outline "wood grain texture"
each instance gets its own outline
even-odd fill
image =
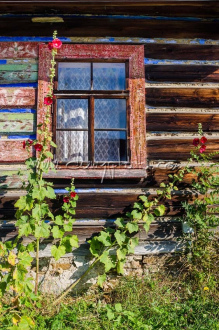
[[[145,71],[146,81],[153,82],[177,82],[175,83],[182,82],[189,82],[218,83],[219,79],[219,66],[197,65],[145,65]]]
[[[218,60],[219,51],[219,47],[214,45],[193,45],[183,44],[177,43],[179,44],[149,44],[145,45],[145,57],[148,58],[158,59],[187,60],[205,60],[207,61]]]
[[[34,36],[38,35],[43,36],[51,36],[54,30],[59,30],[59,35],[63,35],[66,37],[90,37],[102,36],[123,37],[161,38],[193,38],[218,39],[219,35],[219,22],[215,21],[197,21],[163,20],[159,20],[152,18],[147,20],[143,19],[114,19],[111,17],[107,18],[91,17],[85,15],[84,17],[65,17],[65,24],[55,23],[46,26],[41,23],[35,23],[33,24],[29,17],[19,17],[15,19],[14,17],[1,17],[0,27],[4,32],[4,36],[26,36],[28,30],[28,36]]]
[[[29,113],[4,113],[0,113],[0,135],[3,133],[15,133],[19,132],[22,133],[29,132],[34,133],[35,129],[35,114]]]
[[[197,123],[201,123],[203,128],[204,132],[214,132],[219,131],[219,114],[192,113],[176,113],[166,112],[164,113],[147,113],[147,117],[146,121],[147,125],[146,130],[148,131],[165,132],[195,132],[197,129]]]
[[[217,88],[146,88],[146,104],[153,106],[173,106],[184,107],[188,106],[193,107],[215,107],[219,106],[219,92]]]
[[[6,140],[0,139],[0,163],[10,163],[23,162],[28,158],[28,154],[26,150],[24,148],[23,150],[22,140]]]
[[[4,107],[29,106],[34,106],[36,102],[36,90],[33,88],[0,88],[0,107]]]
[[[167,138],[163,137],[157,137],[155,138],[151,137],[147,139],[148,157],[149,160],[175,160],[179,161],[188,159],[190,155],[190,151],[194,148],[192,145],[192,139],[184,137],[173,137],[175,136]],[[219,150],[219,138],[212,138],[208,140],[206,153],[215,152]]]

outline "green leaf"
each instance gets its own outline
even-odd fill
[[[97,238],[104,246],[109,246],[113,243],[111,243],[111,238],[110,234],[104,231],[103,230]]]
[[[51,248],[51,253],[52,255],[55,259],[56,260],[60,259],[64,254],[65,256],[66,250],[65,246],[59,245],[61,246],[56,247],[54,244]]]
[[[44,153],[46,156],[47,157],[53,159],[53,154],[49,151],[45,151]]]
[[[115,222],[116,225],[120,228],[124,228],[125,227],[125,223],[123,218],[117,218]]]
[[[71,246],[77,248],[79,245],[78,241],[79,243],[78,236],[76,235],[72,235],[70,239],[70,242]]]
[[[63,229],[59,229],[59,227],[57,226],[53,226],[52,230],[51,231],[53,235],[53,236],[55,239],[58,238],[62,238],[64,234],[64,230]]]
[[[14,206],[20,210],[25,210],[26,204],[26,196],[21,196],[18,200],[14,205]]]
[[[148,197],[144,195],[140,195],[142,196],[139,196],[139,200],[140,199],[144,202],[148,201]]]
[[[109,256],[109,251],[104,251],[100,258],[100,262],[104,264],[105,268],[105,272],[107,272],[111,269],[115,267],[115,264]]]
[[[125,261],[120,261],[120,259],[117,263],[117,273],[120,274],[124,274],[124,267]]]
[[[51,187],[47,187],[47,197],[50,199],[56,199],[56,195],[53,188]]]
[[[62,216],[60,215],[59,215],[55,217],[55,224],[59,225],[63,225],[64,224],[64,220]]]
[[[35,237],[38,238],[48,238],[50,235],[50,226],[44,222],[42,222],[40,227],[38,224],[35,228]]]
[[[159,205],[158,207],[154,209],[154,212],[156,216],[163,216],[165,212],[165,206],[163,205]]]
[[[139,228],[138,224],[137,223],[129,222],[128,222],[126,226],[129,232],[129,233],[138,232]]]
[[[19,236],[19,237],[26,236],[26,237],[30,235],[31,233],[32,235],[32,229],[30,225],[30,223],[26,223],[24,224],[19,226],[18,232]]]
[[[130,238],[127,244],[127,250],[128,254],[133,254],[134,252],[134,248],[138,245],[139,239],[136,237],[132,238]]]
[[[120,303],[116,303],[114,307],[115,307],[116,312],[121,313],[122,311],[122,305]]]
[[[96,236],[94,237],[90,240],[87,242],[90,244],[90,248],[89,249],[92,255],[96,257],[98,257],[100,252],[101,247],[102,249],[102,244],[100,242],[97,238]]]
[[[19,264],[25,266],[23,267],[28,267],[30,266],[33,259],[27,251],[23,251],[25,252],[19,252],[18,255],[19,260]]]
[[[124,233],[119,230],[118,230],[114,233],[116,234],[114,234],[118,244],[121,246],[122,245],[126,238],[126,237],[125,233]]]
[[[50,141],[50,145],[55,148],[57,148],[57,145],[52,141]]]
[[[72,231],[72,224],[70,223],[66,224],[65,223],[63,227],[66,232]]]
[[[109,321],[113,320],[115,317],[115,316],[111,308],[107,306],[107,317]]]
[[[150,224],[149,223],[145,223],[143,226],[145,230],[146,234],[148,232],[150,228]]]
[[[119,248],[118,250],[117,248],[117,252],[116,250],[118,260],[124,260],[126,258],[127,250],[127,249],[122,248],[124,249]]]
[[[161,187],[165,188],[166,186],[166,185],[163,181],[160,185],[160,187]]]
[[[131,213],[134,219],[139,220],[141,220],[142,217],[142,213],[137,210],[133,210]]]
[[[106,274],[102,274],[104,275],[99,275],[98,278],[97,282],[98,286],[100,286],[102,289],[103,285],[103,284],[106,280]]]
[[[143,206],[142,203],[136,202],[135,201],[133,208],[138,209],[141,211],[143,210]]]

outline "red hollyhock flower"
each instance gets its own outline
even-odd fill
[[[26,147],[26,141],[23,141],[23,149],[27,148]]]
[[[207,142],[207,138],[203,136],[200,140],[201,143],[204,144]]]
[[[45,97],[44,100],[44,104],[47,105],[51,105],[53,102],[53,98],[49,96],[47,97]]]
[[[70,194],[71,198],[75,198],[77,194],[75,192],[71,192]]]
[[[43,146],[40,144],[38,143],[34,145],[35,150],[38,151],[42,151]]]
[[[31,146],[33,143],[33,141],[29,139],[27,141],[29,146]]]
[[[199,150],[201,152],[199,153],[203,153],[206,149],[206,146],[204,145],[202,145]]]
[[[199,138],[194,138],[193,140],[193,144],[194,146],[198,146],[199,144]]]
[[[63,197],[63,201],[64,203],[68,203],[69,202],[69,198],[70,197],[67,196]]]
[[[53,43],[51,42],[49,42],[48,45],[49,50],[52,50],[53,48]]]
[[[62,42],[57,38],[52,41],[53,48],[58,49],[60,49],[62,45]]]

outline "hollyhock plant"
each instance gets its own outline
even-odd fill
[[[201,154],[202,153],[205,152],[206,148],[206,146],[204,145],[202,145],[199,150]]]
[[[201,144],[205,144],[207,142],[207,138],[203,136],[200,140]]]
[[[37,142],[34,146],[34,148],[35,150],[40,152],[40,150],[41,152],[43,148],[42,144],[38,143]]]
[[[53,48],[53,43],[51,42],[49,42],[48,45],[49,50],[52,50]]]
[[[63,198],[63,202],[65,203],[69,203],[69,198],[70,197],[66,196],[64,197]]]
[[[52,41],[53,48],[58,49],[60,49],[62,45],[62,42],[57,38]]]
[[[75,198],[77,194],[75,192],[71,192],[70,194],[71,198]]]
[[[194,138],[193,141],[193,145],[197,147],[199,144],[199,138]]]
[[[47,105],[51,105],[53,102],[53,98],[50,96],[48,96],[44,98],[44,104]]]

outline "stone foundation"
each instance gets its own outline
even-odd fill
[[[90,265],[91,259],[87,256],[75,256],[74,258],[70,257],[64,257],[57,261],[52,258],[40,258],[40,274],[39,278],[41,291],[50,293],[59,294],[74,282],[81,277]],[[124,269],[124,275],[142,276],[157,272],[171,271],[176,272],[179,265],[179,256],[172,254],[160,254],[156,255],[147,255],[145,256],[139,255],[128,256]],[[103,273],[103,265],[98,263],[87,276],[87,277],[76,286],[75,292],[78,292],[86,290],[91,286],[97,282],[98,275]],[[110,273],[108,276],[108,283],[111,287],[116,280],[115,273]],[[33,266],[29,274],[35,279],[35,266]]]

